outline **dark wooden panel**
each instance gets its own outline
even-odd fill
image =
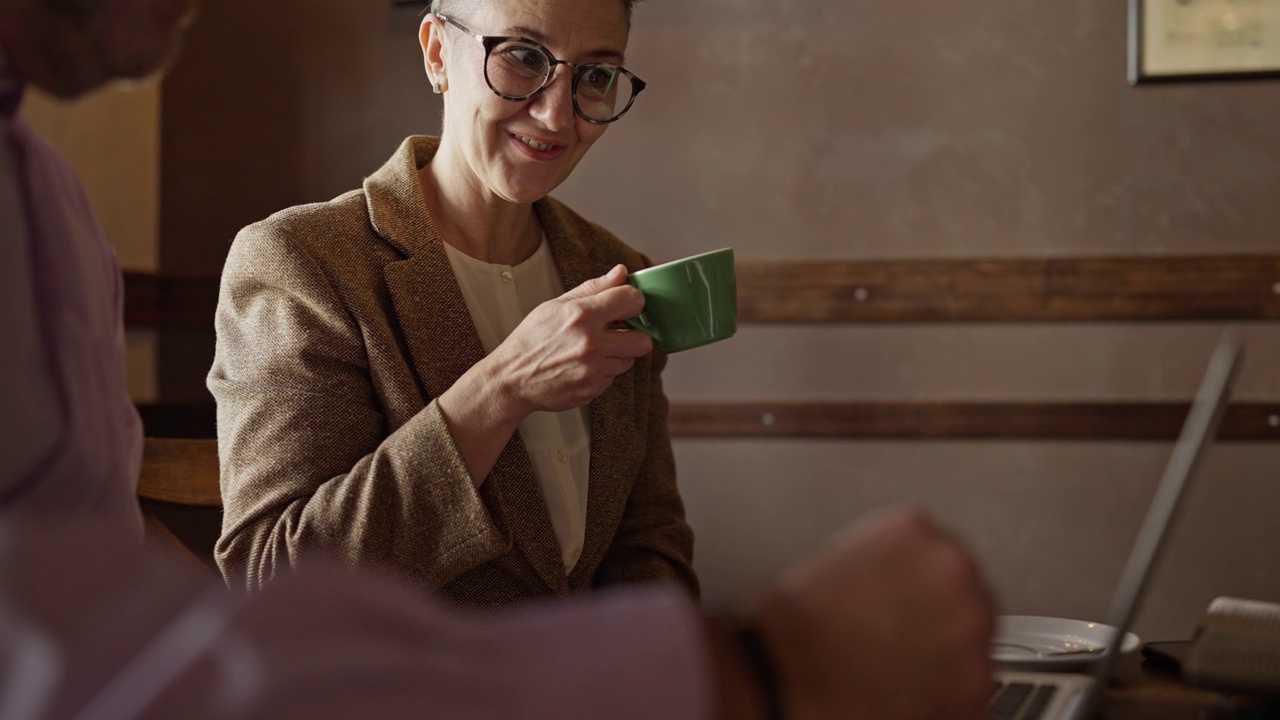
[[[1266,320],[1280,318],[1280,255],[1255,256],[1159,257],[1130,258],[855,261],[738,261],[739,315],[743,323],[839,322],[1052,321]]]
[[[205,329],[212,331],[218,293],[218,278],[210,276],[160,275],[127,271],[124,275],[125,289],[124,317],[126,325],[132,327],[151,327],[159,329]]]
[[[144,432],[148,437],[167,438],[216,438],[216,408],[212,403],[202,404],[189,404],[159,403],[157,404],[139,404],[138,408],[143,424]]]
[[[672,403],[669,420],[671,434],[676,437],[760,437],[874,439],[1042,439],[1153,440],[1175,439],[1190,405],[1185,403],[939,402],[877,401],[871,402],[817,403],[792,402]],[[1233,403],[1218,436],[1228,440],[1280,440],[1280,403]]]

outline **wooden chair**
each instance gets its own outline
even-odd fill
[[[149,540],[207,570],[214,570],[212,547],[220,523],[221,503],[217,441],[213,439],[173,439],[145,438],[143,462],[138,487],[138,494]]]

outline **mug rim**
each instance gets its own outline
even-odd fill
[[[721,254],[727,252],[731,254],[733,251],[733,247],[726,247],[715,250],[684,257],[643,268],[630,273],[631,276],[691,261],[713,255]]]

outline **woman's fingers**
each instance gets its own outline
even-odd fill
[[[600,327],[607,327],[610,323],[637,317],[644,308],[645,302],[643,294],[632,286],[624,284],[605,288],[594,294],[570,301],[579,304],[587,315]]]
[[[560,296],[564,299],[571,300],[586,298],[593,296],[606,289],[618,286],[624,283],[627,276],[627,268],[623,265],[619,264],[610,269],[605,275],[589,279]]]
[[[603,353],[605,358],[622,358],[632,360],[648,355],[653,349],[653,339],[647,334],[638,330],[607,330],[604,335],[603,346]]]

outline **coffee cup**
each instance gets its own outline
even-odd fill
[[[649,334],[659,349],[667,354],[695,348],[732,337],[736,331],[736,280],[733,248],[725,248],[634,271],[626,280],[645,295],[645,307],[638,317],[626,321],[629,326]]]

